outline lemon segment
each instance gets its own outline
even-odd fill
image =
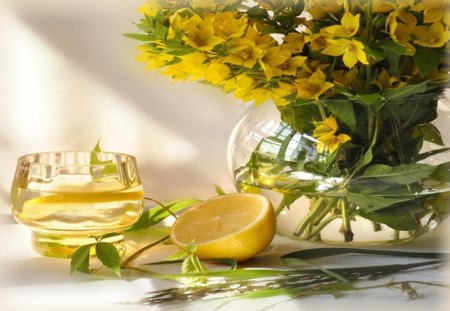
[[[196,255],[202,259],[215,258],[233,258],[240,262],[254,257],[268,246],[274,237],[276,228],[276,217],[272,206],[266,197],[256,194],[230,194],[212,198],[189,209],[180,215],[172,227],[170,236],[173,243],[180,248],[183,249],[194,240],[197,247]]]

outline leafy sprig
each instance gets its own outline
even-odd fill
[[[95,253],[97,257],[104,266],[112,270],[116,275],[120,277],[121,275],[120,269],[121,265],[121,257],[118,250],[115,245],[104,241],[103,240],[119,234],[114,233],[110,233],[99,237],[93,237],[96,239],[96,243],[93,243],[82,246],[74,253],[71,259],[71,273],[78,271],[86,273],[92,273],[94,270],[90,266],[90,259],[91,255]]]
[[[209,271],[200,273],[172,275],[159,275],[160,278],[186,283],[186,279],[195,279],[196,283],[187,282],[188,286],[168,288],[149,293],[140,303],[149,304],[180,303],[203,300],[226,298],[264,298],[278,296],[303,297],[328,294],[338,297],[347,292],[355,292],[378,288],[396,288],[407,294],[410,299],[416,299],[418,295],[414,285],[418,284],[441,287],[450,289],[449,284],[412,281],[391,281],[380,284],[379,279],[397,273],[422,267],[438,267],[448,262],[449,254],[375,250],[371,250],[348,248],[319,248],[299,251],[287,254],[282,257],[283,263],[289,266],[312,265],[308,260],[325,257],[349,254],[363,254],[391,256],[406,258],[423,258],[432,260],[406,264],[397,264],[378,266],[366,266],[346,268],[293,269],[289,270],[257,269],[242,269],[227,271]],[[336,279],[330,272],[341,277]],[[361,281],[365,281],[364,285],[359,285]]]

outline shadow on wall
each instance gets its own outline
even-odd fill
[[[203,145],[206,131],[210,137],[227,135],[243,109],[238,106],[231,95],[226,95],[220,90],[197,83],[178,83],[174,85],[171,81],[153,72],[145,71],[144,64],[135,61],[138,43],[121,35],[126,32],[135,32],[137,28],[131,23],[140,17],[135,11],[140,2],[102,0],[93,2],[87,0],[55,3],[47,0],[31,6],[23,0],[16,1],[8,0],[16,16],[26,24],[53,48],[81,69],[129,102],[137,106],[144,112],[151,115],[196,145]]]
[[[60,84],[71,80],[73,67],[90,78],[82,81],[81,86],[88,85],[92,80],[115,95],[125,104],[129,104],[143,116],[147,116],[184,139],[195,149],[195,157],[187,163],[175,163],[168,167],[147,161],[141,157],[156,152],[164,152],[158,144],[153,143],[156,133],[139,133],[138,137],[120,136],[116,141],[135,140],[139,143],[145,141],[145,148],[154,150],[142,152],[139,162],[144,184],[147,188],[157,192],[160,199],[173,198],[174,191],[180,196],[214,193],[212,186],[215,182],[226,186],[231,184],[226,164],[226,144],[232,128],[246,106],[237,103],[232,97],[215,88],[197,83],[174,83],[154,72],[146,72],[144,64],[135,61],[138,42],[124,37],[123,33],[137,31],[132,23],[140,18],[136,10],[141,1],[114,1],[108,0],[88,1],[88,0],[56,2],[49,0],[43,0],[38,3],[21,0],[4,0],[1,4],[36,35],[51,49],[64,59],[62,68],[58,68],[61,74]],[[69,90],[67,105],[76,106],[80,101],[97,103],[90,96],[89,92],[84,93],[79,84]],[[116,127],[136,127],[136,124],[122,124],[119,119],[107,119],[106,123]],[[59,108],[60,112],[52,114],[70,119],[70,114]],[[76,133],[69,133],[75,139],[86,139]],[[182,155],[184,151],[175,145],[174,150]],[[98,113],[100,118],[106,117],[92,107],[94,113]],[[91,115],[85,115],[85,119],[96,121]],[[79,127],[91,121],[81,120]],[[57,88],[61,85],[48,86],[52,95],[51,87]],[[91,140],[95,143],[96,137]]]

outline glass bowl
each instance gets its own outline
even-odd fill
[[[138,172],[135,158],[129,155],[109,152],[96,152],[71,151],[67,152],[50,152],[25,155],[19,158],[11,190],[12,214],[18,222],[32,229],[32,247],[41,255],[53,257],[70,257],[80,246],[96,242],[95,238],[108,233],[118,233],[104,241],[115,243],[122,243],[124,229],[136,222],[140,216],[143,209],[144,193]]]

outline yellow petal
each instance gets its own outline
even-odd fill
[[[357,61],[358,63],[358,58],[357,54],[351,53],[345,53],[343,57],[343,61],[345,65],[349,68],[351,68],[356,65]]]

